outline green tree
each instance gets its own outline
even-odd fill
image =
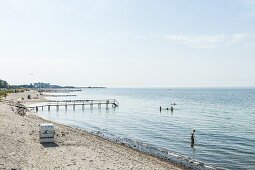
[[[8,83],[5,81],[0,79],[0,88],[8,88]]]

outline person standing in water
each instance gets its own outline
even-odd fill
[[[191,133],[191,144],[192,148],[194,145],[194,141],[195,133],[194,135],[195,131],[194,129]]]
[[[174,110],[172,106],[171,107],[171,112],[173,112],[173,110]]]

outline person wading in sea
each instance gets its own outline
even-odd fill
[[[194,145],[194,141],[195,133],[194,135],[195,131],[194,129],[191,133],[191,147],[195,146]]]

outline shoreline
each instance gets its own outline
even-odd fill
[[[37,114],[32,112],[27,112],[25,116],[21,116],[16,114],[12,111],[11,106],[9,106],[0,102],[0,120],[3,128],[0,129],[0,133],[3,137],[0,141],[0,168],[8,169],[12,168],[31,169],[185,169],[187,168],[169,161],[121,144],[103,138],[94,134],[44,119]],[[54,123],[56,133],[54,145],[49,144],[43,145],[39,143],[38,124],[44,122],[50,122]],[[5,99],[17,101],[18,98],[24,97],[25,99],[23,103],[26,106],[40,102],[48,101],[41,96],[35,91],[26,91],[28,92],[11,94]],[[30,100],[26,98],[29,93],[32,97],[32,98],[38,95],[38,99],[34,99]]]

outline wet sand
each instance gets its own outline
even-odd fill
[[[0,103],[0,169],[9,169],[14,168],[19,169],[177,169],[185,169],[170,162],[136,150],[120,144],[115,143],[89,133],[60,124],[54,123],[56,132],[55,143],[42,145],[39,141],[39,123],[52,122],[42,118],[37,114],[32,112],[28,112],[23,116],[16,114],[12,107],[1,102]],[[9,94],[6,99],[16,101],[23,96],[26,99],[21,103],[27,106],[34,103],[47,101],[35,91],[28,91],[23,93]],[[27,99],[28,93],[32,96],[31,100]],[[38,95],[38,99],[33,98]]]

